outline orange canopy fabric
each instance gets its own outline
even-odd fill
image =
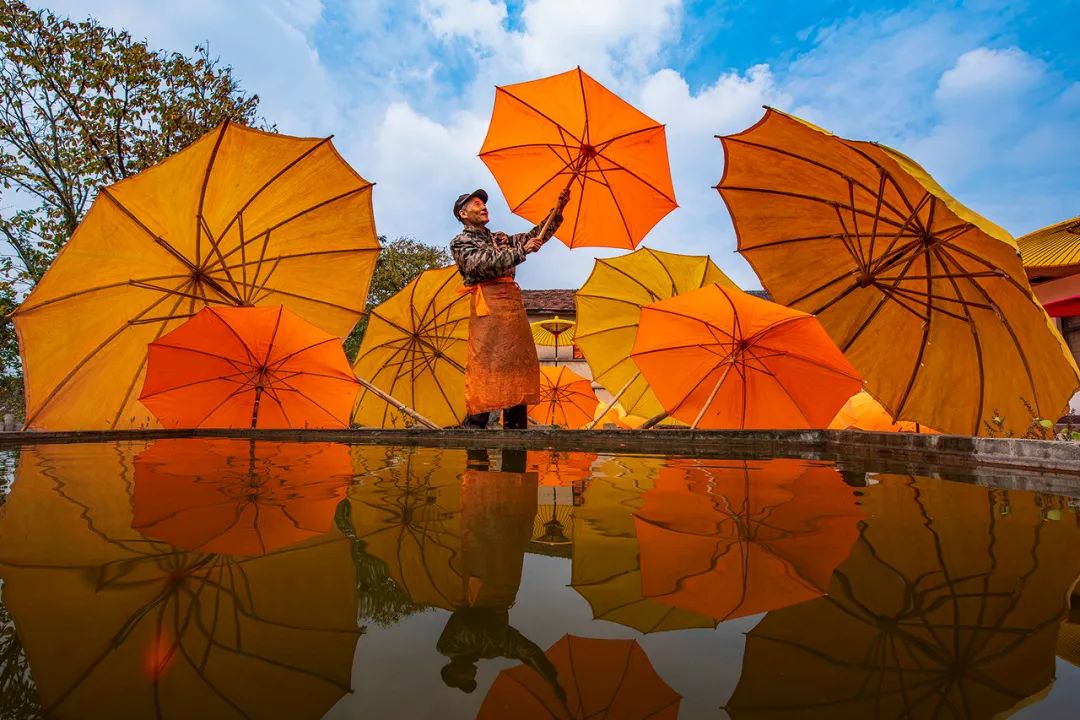
[[[631,357],[666,410],[678,419],[698,427],[750,429],[827,427],[839,409],[861,386],[859,375],[812,316],[757,298],[739,290],[714,284],[643,307],[638,331]]]
[[[874,484],[860,490],[866,518],[849,557],[835,570],[825,597],[769,613],[748,635],[740,680],[725,709],[733,719],[809,720],[823,717],[858,720],[893,718],[1003,718],[1048,688],[1055,678],[1055,641],[1067,608],[1067,596],[1080,570],[1080,528],[1073,518],[1054,520],[1054,498],[1040,493],[996,489],[932,478],[876,475]]]
[[[86,720],[129,718],[213,718],[223,720],[284,717],[305,720],[321,718],[351,689],[353,660],[359,631],[356,621],[358,603],[349,542],[334,532],[252,558],[184,550],[146,537],[133,528],[132,468],[142,442],[28,446],[20,452],[17,478],[0,514],[0,577],[3,581],[3,602],[16,626],[44,717]]]
[[[147,346],[208,305],[284,306],[331,335],[347,336],[361,314],[379,248],[371,206],[371,186],[339,156],[329,139],[291,137],[225,123],[163,162],[103,190],[55,262],[14,314],[25,370],[26,426],[36,429],[108,429],[157,425],[156,419],[137,399],[145,370]]]
[[[596,639],[565,635],[544,653],[558,671],[557,685],[553,686],[531,667],[520,665],[501,672],[491,687],[477,716],[478,720],[493,720],[497,718],[579,720],[601,718],[673,720],[677,717],[681,696],[669,687],[653,668],[646,654],[635,640]]]
[[[633,249],[659,220],[676,207],[669,167],[664,126],[639,112],[578,68],[552,77],[497,88],[493,114],[480,156],[495,177],[512,211],[533,223],[542,223],[565,187],[572,187],[571,199],[563,212],[564,221],[555,235],[569,247],[597,246]]]
[[[879,432],[911,432],[934,433],[938,431],[907,421],[894,421],[887,412],[869,393],[864,390],[852,396],[843,406],[829,425],[829,429],[840,430],[854,429]]]
[[[166,427],[267,428],[346,428],[359,387],[342,349],[341,340],[309,324],[282,306],[255,308],[206,307],[186,323],[148,346],[148,368],[140,400]]]
[[[644,494],[644,505],[635,514],[636,531],[641,550],[642,594],[680,608],[726,620],[796,604],[824,594],[834,568],[846,558],[858,533],[857,524],[863,515],[856,504],[856,496],[832,466],[785,459],[758,461],[672,460],[660,473],[655,486]]]
[[[333,443],[277,443],[227,439],[159,439],[135,458],[132,527],[143,535],[188,550],[256,557],[332,531],[335,511],[352,481],[352,459],[347,446]]]
[[[541,425],[554,425],[569,429],[581,428],[593,419],[598,403],[591,381],[564,367],[540,366],[540,403],[528,406],[528,416]]]
[[[563,487],[574,485],[583,485],[591,475],[591,467],[598,457],[596,453],[571,451],[541,450],[527,450],[527,466],[529,470],[537,472],[539,485]]]
[[[1042,418],[1058,419],[1080,382],[1075,360],[1030,290],[1015,240],[1005,231],[957,202],[915,161],[881,144],[845,140],[790,115],[769,108],[761,121],[746,131],[722,138],[726,156],[724,175],[718,187],[732,217],[742,252],[774,301],[815,315],[892,417],[926,424],[946,433],[976,435],[988,432],[987,422],[994,414],[1004,418],[1004,431],[1022,436],[1032,419],[1026,403]]]

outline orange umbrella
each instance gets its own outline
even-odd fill
[[[570,429],[580,428],[592,420],[599,402],[590,381],[565,367],[540,366],[540,403],[528,407],[528,416],[539,424],[559,426]]]
[[[865,389],[851,397],[840,410],[830,424],[828,429],[841,430],[855,429],[882,432],[913,432],[934,433],[938,432],[910,421],[895,421],[889,414]]]
[[[338,428],[347,427],[358,387],[341,346],[341,340],[307,323],[282,306],[253,308],[207,307],[179,328],[150,344],[147,374],[140,399],[166,427]]]
[[[540,486],[561,486],[582,485],[591,475],[591,468],[598,456],[594,453],[586,452],[546,450],[527,450],[527,466],[529,470],[537,472]]]
[[[478,720],[512,717],[521,720],[532,718],[571,720],[590,718],[649,719],[676,719],[681,697],[659,677],[641,646],[635,640],[597,639],[565,635],[544,653],[559,673],[553,684],[527,665],[520,665],[501,672],[488,692],[477,716]]]
[[[862,517],[855,496],[832,466],[783,459],[759,461],[719,461],[673,460],[661,471],[655,486],[644,494],[644,506],[635,513],[637,536],[641,550],[642,591],[645,596],[676,607],[725,620],[796,604],[824,594],[834,568],[846,558],[858,534],[857,523]]]
[[[825,428],[842,405],[861,386],[859,375],[812,316],[757,298],[739,290],[714,284],[643,307],[640,324],[631,356],[666,410],[673,416],[696,427],[753,429],[772,428]]]
[[[352,478],[352,459],[348,446],[331,443],[261,443],[230,439],[160,439],[136,457],[132,527],[145,536],[188,550],[255,557],[331,531],[336,507],[343,498]]]
[[[578,68],[552,77],[497,88],[492,120],[479,155],[495,177],[513,213],[535,223],[543,222],[564,187],[578,186],[563,213],[565,220],[555,235],[569,247],[597,246],[633,249],[659,220],[676,207],[669,167],[664,126],[639,112]]]

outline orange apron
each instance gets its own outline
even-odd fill
[[[522,299],[520,288],[512,278],[505,277],[464,288],[462,292],[472,293],[472,299],[465,381],[465,396],[467,412],[473,414],[506,408],[522,403],[537,404],[540,398],[539,363]]]

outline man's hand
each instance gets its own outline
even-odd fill
[[[539,250],[544,244],[543,240],[538,236],[527,240],[524,246],[525,253],[533,253]]]

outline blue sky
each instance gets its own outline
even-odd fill
[[[477,155],[490,113],[494,86],[540,77],[578,66],[666,125],[679,206],[644,240],[646,245],[669,251],[709,254],[744,288],[760,287],[750,268],[734,253],[735,239],[727,213],[713,187],[723,173],[723,154],[713,135],[735,132],[756,122],[765,103],[799,114],[844,136],[885,142],[913,156],[959,199],[1017,235],[1080,213],[1080,53],[1075,53],[1075,28],[1080,26],[1080,1],[858,2],[849,1],[557,0],[208,0],[148,3],[143,0],[50,0],[49,8],[77,16],[90,14],[165,48],[184,51],[207,40],[249,90],[261,94],[263,113],[285,133],[304,135],[335,134],[335,142],[360,173],[374,181],[378,231],[445,244],[457,229],[445,209],[458,193],[479,186],[497,189]],[[594,255],[585,249],[571,252],[553,243],[525,264],[518,276],[524,287],[577,287],[587,277]],[[493,227],[515,231],[527,226],[493,196]]]

